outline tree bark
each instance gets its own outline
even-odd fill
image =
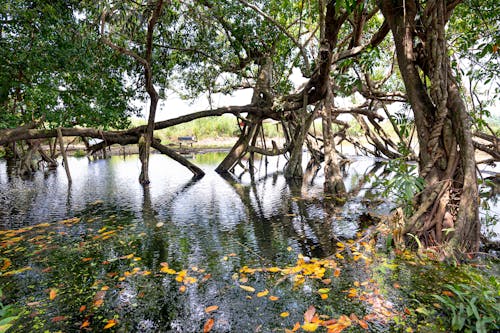
[[[479,244],[478,194],[473,142],[467,113],[456,82],[452,74],[446,49],[445,24],[450,15],[443,0],[434,0],[427,2],[423,12],[415,0],[406,0],[397,5],[391,0],[379,0],[378,4],[392,32],[396,47],[396,52],[400,70],[414,114],[419,143],[419,174],[425,181],[425,189],[416,199],[416,210],[406,223],[405,232],[414,234],[427,246],[440,245],[445,255],[450,255],[454,252],[473,252],[478,250]],[[430,81],[430,91],[425,84]],[[418,21],[422,24],[418,27],[414,23]],[[416,18],[417,14],[421,16],[420,22]],[[425,76],[421,78],[419,71]]]

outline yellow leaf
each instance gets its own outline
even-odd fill
[[[218,310],[219,307],[216,305],[212,305],[214,306],[209,306],[205,308],[205,311],[207,314],[214,311]]]
[[[330,289],[331,288],[322,288],[318,290],[318,293],[322,294],[326,294],[329,293]]]
[[[275,273],[281,271],[281,269],[277,267],[271,267],[267,269],[269,272]]]
[[[257,293],[257,297],[263,297],[267,295],[268,295],[269,291],[267,289],[263,291]]]
[[[339,242],[336,243],[337,247],[342,248],[346,247],[345,246],[343,243]]]
[[[271,296],[270,295],[269,300],[274,301],[280,300],[279,299],[279,297],[275,296]]]
[[[337,258],[342,260],[343,259],[345,258],[339,253],[336,253],[335,255]]]
[[[109,290],[109,286],[104,286],[100,289],[103,291],[105,291]]]
[[[316,331],[318,327],[318,323],[311,323],[307,322],[309,323],[305,323],[302,325],[302,329],[307,332],[314,332]]]
[[[320,294],[321,299],[323,299],[323,300],[328,298],[328,294]]]
[[[167,266],[163,266],[160,270],[161,272],[173,275],[177,274],[177,272],[176,271],[172,269]]]
[[[255,288],[254,288],[250,286],[243,285],[239,285],[240,288],[248,292],[255,292]]]
[[[108,329],[116,325],[117,323],[118,322],[114,319],[110,319],[104,327],[104,329]]]
[[[57,296],[58,289],[51,288],[53,289],[50,289],[49,295],[49,299],[52,300],[54,300]]]
[[[280,314],[281,315],[279,316],[284,318],[289,316],[289,312],[283,312]]]

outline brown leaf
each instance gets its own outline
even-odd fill
[[[62,321],[66,319],[66,317],[64,316],[58,316],[51,318],[51,321],[54,323]]]
[[[212,328],[214,324],[214,320],[213,318],[209,318],[204,325],[203,329],[203,333],[209,333]]]
[[[312,322],[314,317],[314,315],[316,312],[316,310],[314,306],[312,304],[304,314],[304,318],[305,322]]]

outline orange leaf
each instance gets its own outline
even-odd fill
[[[80,327],[80,329],[90,326],[90,322],[87,320],[85,320]]]
[[[79,312],[84,312],[86,309],[86,305],[82,305],[79,310]]]
[[[325,300],[326,299],[328,298],[328,294],[320,294],[321,299]]]
[[[0,270],[6,270],[10,267],[12,263],[10,259],[6,258],[3,258],[4,262],[1,269]]]
[[[279,297],[275,296],[269,296],[269,300],[274,301],[280,300],[279,299]]]
[[[66,317],[64,316],[59,316],[51,318],[51,321],[54,323],[62,321],[66,319]]]
[[[103,329],[108,329],[116,325],[117,323],[116,319],[110,319],[104,327]]]
[[[209,318],[205,324],[204,325],[203,329],[203,333],[209,333],[212,328],[214,324],[214,320],[213,318]]]
[[[445,290],[441,292],[443,293],[442,294],[446,296],[453,297],[454,295],[451,291]]]
[[[363,320],[359,320],[358,323],[363,329],[368,329],[369,327],[367,322]]]
[[[209,306],[205,308],[205,311],[207,314],[214,311],[218,310],[219,307],[216,305],[212,305],[214,306]]]
[[[292,332],[294,332],[300,329],[301,326],[299,322],[296,322],[294,325],[294,326],[292,330]]]
[[[394,288],[399,289],[400,289],[400,287],[399,283],[395,282],[393,285]]]
[[[103,304],[104,300],[103,299],[99,299],[95,301],[93,302],[95,303],[93,303],[96,308],[101,306]]]
[[[57,294],[58,290],[53,288],[51,290],[50,288],[49,297],[50,300],[54,300],[57,296]]]
[[[179,292],[184,293],[186,291],[186,287],[187,286],[183,285],[179,287]]]
[[[304,314],[304,318],[305,322],[312,322],[314,317],[314,315],[316,312],[316,310],[314,306],[312,304]]]
[[[340,273],[340,269],[338,268],[336,268],[334,272],[334,277],[339,277]]]

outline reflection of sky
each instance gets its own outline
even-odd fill
[[[269,158],[267,168],[269,176],[265,176],[266,164],[258,159],[255,164],[258,172],[253,186],[247,172],[232,185],[213,171],[218,162],[206,155],[206,164],[195,161],[208,173],[200,181],[191,182],[192,174],[179,164],[164,156],[151,154],[149,193],[153,210],[158,221],[173,223],[179,226],[189,226],[195,223],[208,229],[215,228],[224,231],[234,231],[241,222],[247,220],[249,214],[247,205],[251,204],[253,210],[259,217],[267,220],[291,213],[300,216],[301,212],[295,202],[289,207],[287,203],[288,198],[301,196],[305,200],[322,200],[324,175],[321,169],[312,183],[292,190],[282,175],[272,173],[281,172],[285,159]],[[88,205],[98,200],[122,210],[128,210],[140,216],[143,210],[143,189],[138,180],[141,166],[137,156],[124,157],[114,156],[110,159],[90,162],[85,158],[70,158],[69,163],[73,181],[69,191],[66,176],[62,166],[53,171],[35,173],[33,181],[26,181],[14,176],[10,178],[7,174],[5,161],[0,161],[0,228],[13,228],[61,219],[75,216]],[[369,183],[365,183],[356,195],[347,202],[331,223],[336,234],[355,232],[357,225],[357,216],[367,210],[362,201],[366,194]],[[344,180],[348,191],[354,191],[360,179],[364,179],[366,171],[373,166],[373,158],[354,157],[346,167]],[[324,220],[324,213],[320,206],[310,205],[304,208],[309,220]],[[493,203],[488,214],[500,216],[500,205]],[[498,172],[498,167],[490,167],[480,166],[481,171],[492,173]],[[384,208],[380,206],[369,208],[376,211]],[[343,224],[335,222],[336,218],[347,222]],[[304,158],[304,168],[307,161],[307,154]],[[292,222],[297,224],[297,217]]]

